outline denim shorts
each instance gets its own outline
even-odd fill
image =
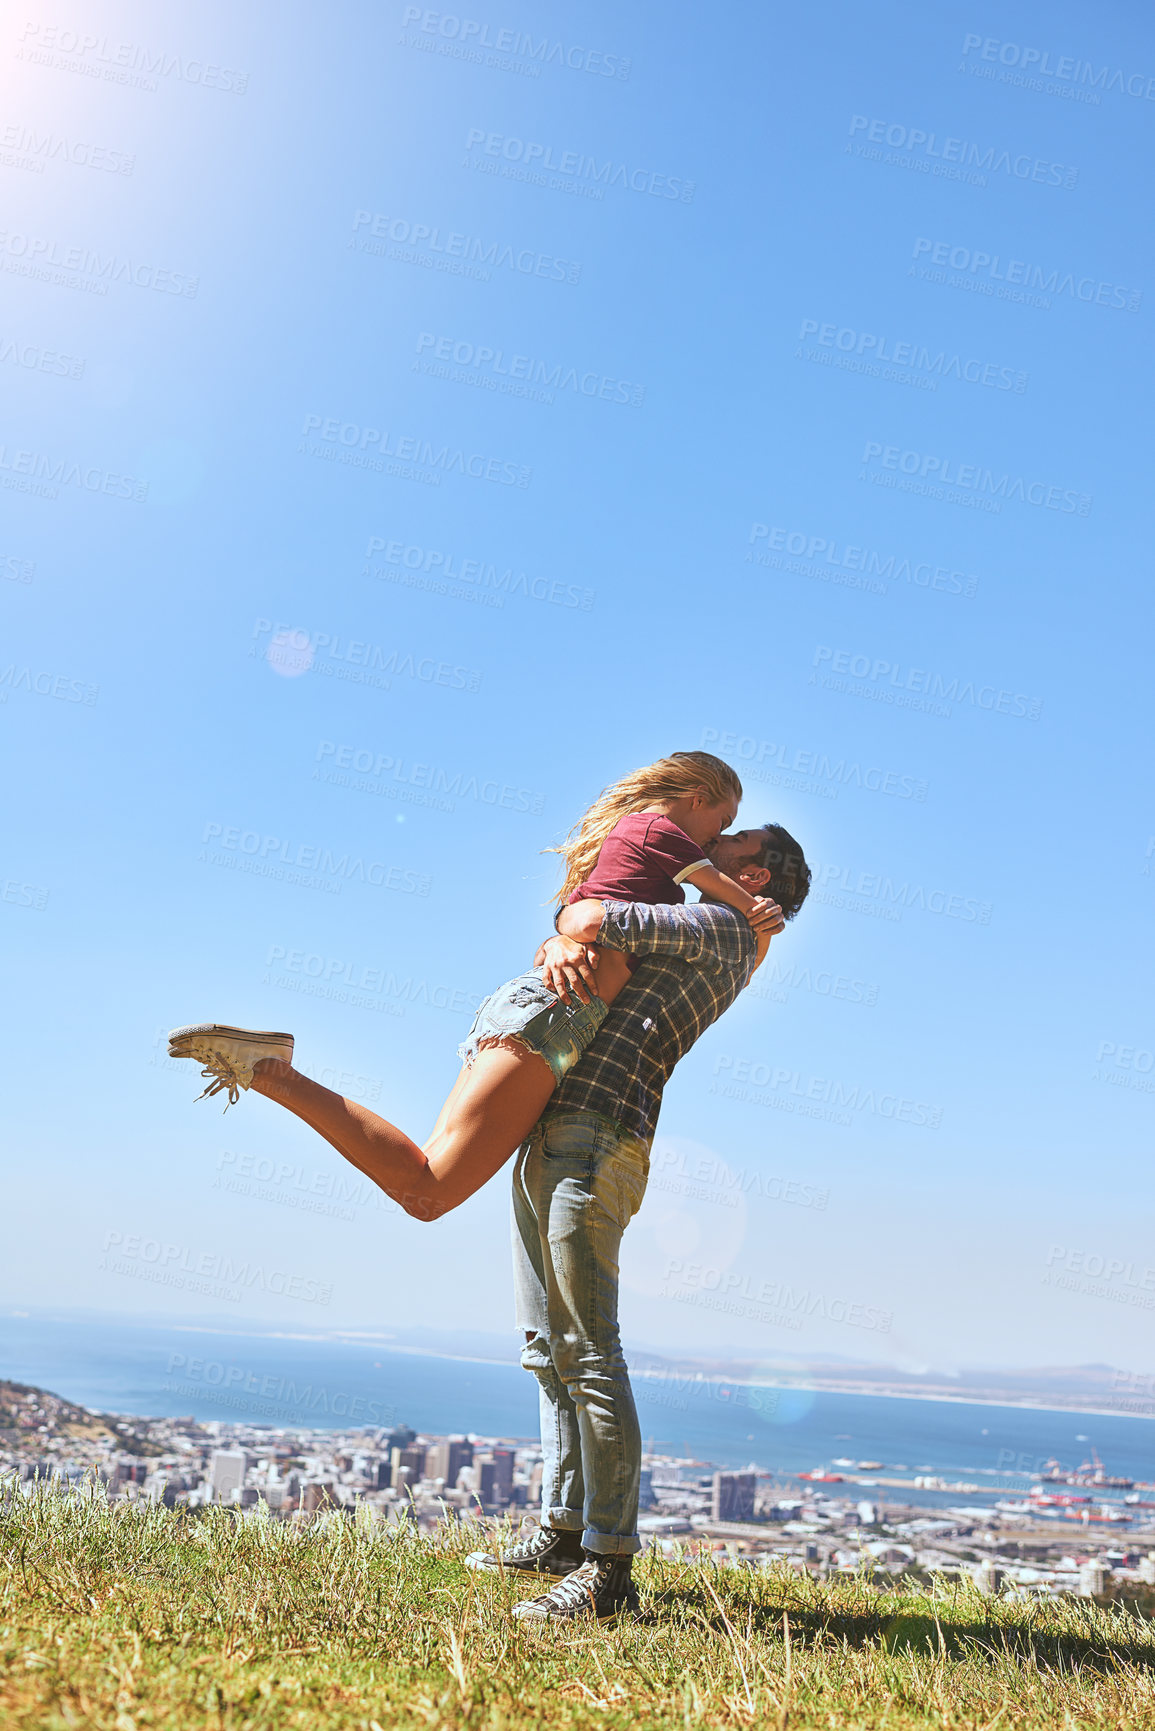
[[[467,1064],[472,1062],[483,1042],[510,1038],[546,1060],[558,1084],[586,1051],[608,1013],[608,1006],[596,995],[587,1003],[564,1004],[543,983],[541,969],[533,969],[505,983],[481,1003],[465,1042],[458,1049],[459,1056]]]

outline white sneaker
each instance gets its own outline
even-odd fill
[[[229,1097],[225,1110],[238,1099],[240,1090],[248,1090],[252,1084],[254,1064],[265,1058],[276,1058],[291,1063],[294,1049],[294,1037],[288,1033],[257,1031],[207,1022],[173,1029],[169,1035],[169,1055],[176,1058],[188,1058],[203,1064],[201,1075],[209,1081],[198,1100],[227,1089]]]

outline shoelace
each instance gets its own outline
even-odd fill
[[[219,1092],[227,1088],[229,1096],[224,1111],[237,1102],[241,1085],[240,1078],[234,1066],[226,1056],[214,1051],[211,1065],[201,1070],[201,1078],[208,1078],[210,1083],[195,1100],[214,1096]]]
[[[544,1530],[539,1529],[518,1542],[503,1554],[505,1559],[513,1561],[532,1560],[555,1543],[553,1533],[547,1534]]]
[[[538,1602],[566,1610],[583,1607],[592,1600],[599,1584],[599,1574],[603,1564],[586,1563],[565,1578],[548,1593],[541,1596]]]

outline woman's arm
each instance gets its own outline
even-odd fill
[[[749,915],[759,899],[748,892],[737,883],[711,865],[703,865],[690,873],[681,881],[691,883],[708,900],[724,903],[744,915]]]

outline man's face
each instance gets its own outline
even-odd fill
[[[740,881],[743,870],[757,864],[764,840],[761,830],[748,829],[720,836],[709,851],[709,858],[714,866],[735,881]]]

